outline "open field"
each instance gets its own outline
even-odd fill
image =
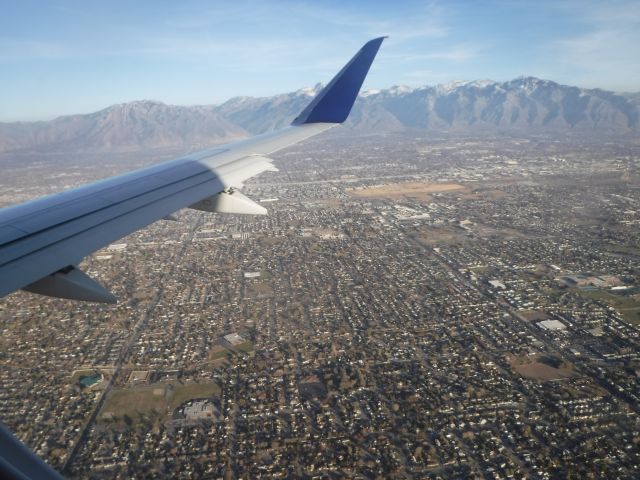
[[[320,206],[320,205],[331,208],[338,208],[342,206],[342,201],[340,198],[328,197],[326,198],[318,199],[314,200],[314,203]]]
[[[532,363],[514,366],[514,370],[523,376],[531,379],[544,381],[561,379],[571,377],[571,370],[557,369],[545,364],[537,362],[532,362]]]
[[[473,241],[473,238],[497,238],[501,240],[514,240],[527,238],[526,235],[512,228],[496,229],[483,224],[472,224],[466,228],[456,225],[450,225],[436,226],[432,225],[420,227],[419,232],[416,236],[417,240],[424,245],[430,247],[442,245],[460,244],[466,242]]]
[[[259,298],[273,295],[274,291],[270,283],[266,282],[257,282],[248,282],[245,295],[248,298]]]
[[[573,366],[564,361],[557,369],[547,363],[543,363],[537,359],[526,357],[510,357],[509,362],[514,371],[527,378],[542,381],[557,380],[571,377],[574,375]]]
[[[462,185],[454,183],[409,182],[402,182],[366,188],[346,190],[348,193],[356,197],[370,199],[387,199],[396,200],[404,198],[412,198],[427,201],[431,200],[431,194],[438,193],[444,193],[456,191],[468,191],[468,188]]]
[[[445,226],[441,227],[431,226],[429,227],[421,228],[420,235],[416,237],[418,241],[426,246],[432,247],[444,244],[458,244],[464,242],[468,234],[464,230],[456,226]]]
[[[634,295],[620,295],[614,294],[601,290],[584,290],[578,289],[577,291],[583,296],[607,303],[617,310],[626,321],[633,324],[640,324],[640,300],[638,294]]]
[[[145,417],[161,421],[172,413],[174,409],[189,399],[220,396],[220,390],[217,384],[211,383],[196,383],[182,384],[177,383],[148,385],[132,388],[124,388],[114,389],[107,400],[102,412],[102,418],[112,418],[116,420],[122,420],[128,417],[135,422]]]
[[[169,406],[172,411],[180,405],[190,399],[210,397],[218,397],[221,392],[217,384],[209,383],[192,383],[178,386],[174,389],[173,395],[169,402]]]
[[[227,358],[233,354],[230,351],[224,347],[220,345],[214,345],[209,352],[209,361],[213,361]]]
[[[247,341],[240,344],[234,346],[233,348],[237,351],[245,353],[253,352],[255,349],[254,345],[251,342]]]
[[[80,377],[85,376],[90,376],[90,375],[102,373],[100,370],[96,369],[89,368],[87,369],[83,369],[75,370],[72,374],[70,378],[70,383],[78,383],[80,379]]]
[[[502,190],[496,189],[485,189],[481,188],[468,192],[464,192],[461,196],[461,200],[475,200],[479,199],[484,198],[498,199],[507,196],[507,193]]]
[[[640,324],[640,305],[639,307],[629,308],[619,308],[617,309],[625,320],[630,323],[637,325]]]
[[[610,251],[616,253],[640,256],[640,248],[636,246],[630,245],[610,245],[605,248]]]

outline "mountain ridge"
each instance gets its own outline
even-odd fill
[[[345,127],[357,131],[394,131],[404,129],[442,130],[537,131],[583,131],[598,134],[640,134],[640,93],[617,93],[599,89],[584,89],[524,75],[515,79],[502,82],[487,80],[457,81],[432,86],[410,87],[401,85],[361,92]],[[24,150],[85,151],[131,151],[146,148],[180,147],[197,148],[261,133],[288,125],[322,87],[319,83],[313,87],[267,97],[234,97],[218,105],[175,106],[148,99],[112,105],[93,113],[63,116],[47,121],[0,123],[0,152]]]

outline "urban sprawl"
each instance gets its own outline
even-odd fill
[[[278,169],[251,180],[242,191],[269,209],[267,217],[232,216],[184,210],[86,258],[81,267],[120,298],[117,306],[77,303],[18,293],[0,300],[0,420],[41,457],[69,478],[413,478],[549,479],[554,478],[638,478],[640,474],[640,239],[640,143],[632,138],[609,140],[580,135],[504,137],[404,133],[356,136],[344,132],[329,134],[273,155]],[[15,161],[3,170],[1,202],[6,205],[131,168],[131,155],[104,155],[104,159],[58,156],[49,161]],[[163,154],[153,152],[139,161],[157,161]]]

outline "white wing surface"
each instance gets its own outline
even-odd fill
[[[383,38],[368,41],[362,48],[287,128],[232,144],[224,145],[67,191],[0,210],[0,297],[19,289],[57,297],[113,303],[117,300],[113,295],[77,268],[82,259],[97,250],[182,208],[188,207],[209,211],[256,214],[265,214],[266,210],[240,193],[244,181],[265,171],[274,169],[269,154],[319,133],[346,120]]]

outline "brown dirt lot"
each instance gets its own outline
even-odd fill
[[[520,312],[519,311],[520,315],[530,321],[542,321],[548,319],[549,317],[545,312],[534,310],[526,310]]]
[[[459,244],[466,240],[466,232],[459,227],[451,226],[445,226],[443,227],[430,227],[421,229],[420,234],[417,238],[423,244],[430,247],[445,244]]]
[[[367,188],[346,190],[348,193],[356,197],[371,199],[387,199],[396,200],[404,198],[414,198],[427,201],[431,199],[430,194],[437,193],[443,193],[457,191],[463,191],[468,192],[468,188],[462,185],[454,183],[409,182],[402,182]]]

